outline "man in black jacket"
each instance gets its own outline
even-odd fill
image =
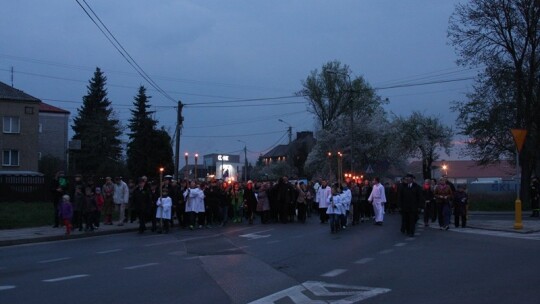
[[[150,190],[146,187],[146,183],[144,179],[140,178],[137,186],[133,189],[132,196],[133,209],[138,216],[139,224],[139,233],[143,233],[146,229],[145,223],[148,219],[148,216],[150,212],[152,203],[152,198]]]
[[[418,209],[421,205],[422,194],[421,193],[421,187],[414,182],[414,176],[411,174],[407,174],[404,181],[401,185],[401,189],[399,189],[399,201],[402,218],[401,232],[406,234],[411,237],[414,237],[416,223],[418,216]]]

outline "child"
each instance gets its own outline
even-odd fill
[[[59,217],[63,222],[64,225],[66,229],[66,235],[70,235],[72,225],[71,223],[73,215],[73,209],[72,204],[71,204],[69,195],[64,195],[62,198],[62,203],[59,209]]]
[[[101,213],[103,208],[104,202],[104,196],[102,195],[101,188],[96,186],[95,193],[96,210],[94,213],[94,221],[93,226],[94,224],[94,229],[98,229],[100,225]]]
[[[330,218],[331,233],[336,233],[340,230],[341,226],[340,220],[340,216],[342,213],[343,208],[338,189],[337,185],[333,185],[331,189],[332,196],[330,199],[330,203],[326,211]]]
[[[158,234],[162,232],[167,233],[169,232],[169,222],[171,218],[172,204],[172,199],[168,195],[168,190],[163,188],[162,193],[162,197],[159,198],[156,203],[157,207],[156,215],[156,219],[159,219],[161,224],[158,230]]]

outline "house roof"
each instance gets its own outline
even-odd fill
[[[278,145],[271,150],[265,154],[264,153],[263,158],[268,158],[286,156],[288,153],[288,145]]]
[[[443,165],[447,165],[447,175],[451,178],[465,178],[469,179],[476,178],[496,178],[509,179],[516,175],[516,171],[515,166],[508,161],[502,161],[498,163],[482,166],[478,165],[476,161],[472,160],[451,160],[447,161],[438,161],[432,163],[432,168],[441,171]],[[409,164],[409,171],[421,175],[422,169],[422,161],[414,161]]]
[[[39,112],[53,113],[66,114],[70,114],[70,112],[66,110],[59,108],[56,107],[43,102],[42,101],[39,105]]]
[[[28,94],[27,94],[20,90],[14,88],[2,82],[0,82],[0,100],[22,101],[31,101],[40,102],[40,100]]]

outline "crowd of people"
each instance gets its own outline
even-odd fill
[[[54,227],[64,226],[68,235],[72,229],[91,231],[99,229],[100,223],[113,226],[113,211],[118,213],[118,225],[138,221],[140,234],[148,230],[159,233],[167,233],[175,226],[191,230],[226,225],[230,222],[251,224],[258,223],[306,223],[306,218],[318,213],[321,225],[329,223],[331,233],[336,233],[350,226],[369,221],[379,226],[383,225],[385,214],[399,211],[402,220],[401,232],[412,237],[421,215],[425,226],[430,226],[436,222],[441,230],[449,230],[452,213],[455,227],[467,227],[468,196],[464,185],[455,186],[444,177],[437,180],[426,179],[420,186],[409,173],[399,182],[382,184],[378,176],[370,180],[329,184],[326,180],[290,183],[287,177],[282,177],[276,182],[248,182],[244,183],[213,180],[207,182],[191,181],[177,181],[167,175],[163,181],[150,181],[144,176],[126,183],[119,175],[113,179],[107,176],[102,183],[96,183],[93,178],[84,179],[77,174],[71,182],[59,171],[52,186],[54,210]],[[537,215],[537,209],[533,209],[533,215]],[[534,195],[538,198],[538,191]]]

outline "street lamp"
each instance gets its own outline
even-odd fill
[[[248,181],[247,180],[247,169],[248,165],[247,156],[247,143],[241,140],[236,140],[239,142],[244,143],[244,156],[245,160],[244,165],[244,182]]]
[[[447,176],[448,175],[447,170],[448,168],[446,164],[445,163],[442,167],[442,168],[445,172],[445,176]]]
[[[184,155],[185,157],[185,166],[184,175],[186,180],[190,179],[188,177],[188,159],[189,153],[187,152],[186,151]]]
[[[338,151],[337,153],[338,157],[338,168],[339,184],[341,187],[343,174],[342,167],[342,163],[343,155],[342,153]]]
[[[197,180],[197,167],[198,155],[196,152],[195,157],[195,167],[194,171],[195,169],[194,174],[195,180]]]
[[[164,169],[162,166],[160,169],[159,167],[160,177],[160,197],[162,197],[163,183],[163,175]]]
[[[328,178],[329,182],[331,182],[332,174],[332,163],[331,159],[332,155],[332,152],[329,152],[327,153],[328,159],[329,174]]]

